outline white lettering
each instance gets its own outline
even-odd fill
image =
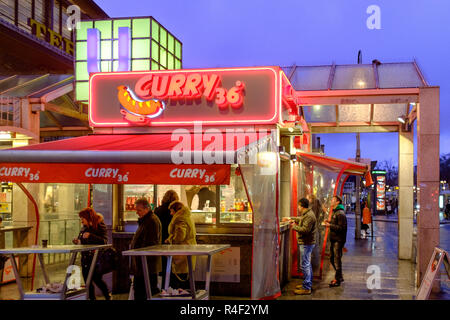
[[[173,169],[170,173],[170,177],[172,178],[176,178],[176,171],[177,173],[178,169]]]
[[[114,179],[117,175],[119,171],[119,169],[112,169],[113,175],[113,177]]]
[[[92,175],[91,176],[92,168],[90,168],[85,171],[85,176],[87,177],[91,177]]]
[[[190,132],[186,129],[176,129],[171,136],[171,141],[179,141],[179,143],[172,149],[171,154],[171,159],[174,164],[191,164],[191,137]]]
[[[198,175],[199,171],[198,169],[193,169],[192,172],[192,176],[190,177],[195,178],[197,178],[197,173]]]
[[[202,179],[206,172],[206,169],[202,169],[198,171],[200,171],[200,179]]]
[[[99,176],[97,177],[105,177],[106,168],[105,170],[105,168],[101,168],[99,171]]]
[[[371,14],[367,19],[366,24],[368,29],[372,30],[375,29],[381,29],[381,10],[379,6],[377,5],[371,5],[367,8],[366,12],[367,14]]]
[[[30,171],[30,168],[24,168],[25,172],[25,177],[27,177]]]
[[[367,269],[367,273],[372,273],[368,278],[366,282],[368,290],[377,289],[381,289],[381,270],[379,266],[377,265],[369,265]]]

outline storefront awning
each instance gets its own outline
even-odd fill
[[[297,154],[299,161],[309,164],[322,167],[330,171],[338,173],[344,170],[342,174],[353,175],[365,175],[369,170],[367,164],[343,160],[327,156],[316,154],[299,151]]]
[[[239,155],[254,147],[259,147],[269,137],[268,133],[242,134],[185,134],[150,134],[92,135],[4,150],[0,151],[0,180],[15,182],[32,182],[124,184],[228,184],[230,177],[230,164],[236,163]]]

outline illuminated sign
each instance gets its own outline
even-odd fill
[[[283,87],[282,83],[283,72],[277,67],[251,67],[247,68],[232,68],[166,71],[93,73],[90,78],[89,119],[91,127],[125,127],[142,125],[151,126],[163,126],[192,125],[196,121],[202,121],[204,125],[237,124],[272,124],[280,122],[283,100]]]
[[[386,185],[385,180],[386,182],[386,177],[383,175],[379,176],[377,176],[376,181],[377,179],[376,190],[376,209],[379,210],[385,210],[385,191]]]
[[[62,50],[71,55],[75,54],[74,53],[74,46],[73,42],[69,39],[64,37],[60,34],[47,27],[43,24],[35,20],[30,18],[28,21],[29,26],[32,28],[32,33],[38,38],[48,42],[52,45]]]

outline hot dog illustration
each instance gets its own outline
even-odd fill
[[[137,98],[135,94],[127,87],[122,85],[122,86],[117,87],[118,91],[118,99],[121,105],[121,109],[120,111],[124,116],[126,120],[133,122],[145,122],[151,118],[154,118],[160,115],[163,111],[165,107],[165,103],[163,101],[155,99],[146,100],[146,101]]]

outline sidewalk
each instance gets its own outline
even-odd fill
[[[278,299],[285,300],[293,299],[300,300],[375,300],[396,299],[409,300],[414,299],[416,291],[415,284],[415,264],[406,260],[397,260],[397,239],[398,229],[396,224],[379,221],[374,221],[375,237],[371,238],[358,240],[354,240],[354,231],[355,219],[350,216],[348,220],[348,228],[346,248],[348,250],[343,257],[343,272],[345,281],[340,287],[329,288],[328,284],[334,277],[334,271],[330,265],[328,257],[325,257],[324,268],[324,277],[322,281],[313,280],[313,294],[308,296],[298,296],[293,293],[297,284],[301,284],[301,279],[293,279],[282,289],[282,296]],[[381,289],[368,290],[366,283],[370,274],[366,272],[369,265],[376,265],[380,267],[381,273]],[[450,250],[450,225],[441,225],[441,247],[445,250]],[[449,282],[441,282],[442,292],[438,294],[432,294],[431,299],[441,299],[450,300],[450,287]],[[448,277],[442,276],[443,281]]]

